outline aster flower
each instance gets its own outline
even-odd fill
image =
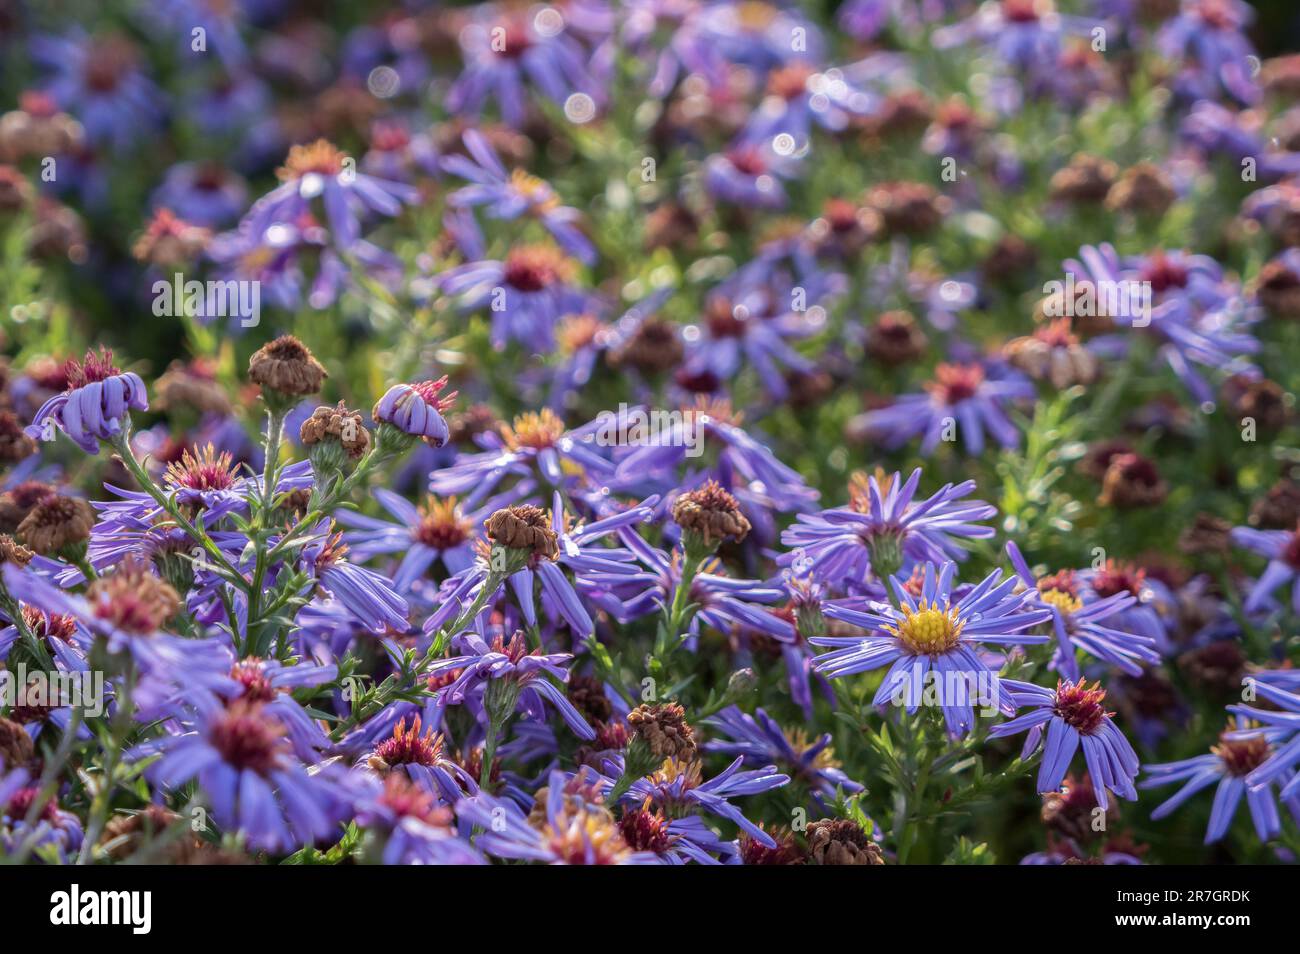
[[[1268,745],[1259,764],[1252,766],[1245,779],[1247,785],[1252,791],[1266,788],[1270,783],[1280,783],[1280,795],[1292,808],[1293,813],[1300,817],[1300,741],[1300,690],[1300,678],[1291,670],[1258,672],[1247,680],[1255,695],[1251,699],[1260,696],[1270,708],[1240,704],[1229,705],[1229,710],[1254,725],[1265,726],[1264,737]],[[1227,741],[1252,741],[1258,751],[1257,732],[1252,729],[1240,729],[1227,735]]]
[[[1269,606],[1274,592],[1288,583],[1292,583],[1291,605],[1295,611],[1300,612],[1300,586],[1294,583],[1300,574],[1300,526],[1295,530],[1261,530],[1249,527],[1237,527],[1230,532],[1233,543],[1267,558],[1269,562],[1250,590],[1243,608],[1249,613],[1255,613]]]
[[[1180,782],[1183,787],[1151,813],[1152,820],[1158,820],[1168,816],[1190,798],[1207,787],[1217,784],[1205,840],[1206,845],[1217,842],[1227,834],[1234,815],[1244,794],[1256,833],[1261,841],[1268,841],[1280,835],[1282,827],[1273,780],[1260,785],[1250,785],[1249,776],[1274,754],[1276,744],[1286,735],[1286,730],[1275,728],[1248,731],[1248,719],[1238,718],[1234,731],[1225,732],[1208,754],[1173,762],[1146,766],[1147,776],[1139,787],[1145,789]]]
[[[1039,579],[1034,577],[1016,544],[1008,541],[1006,550],[1018,577],[1027,589],[1027,599],[1029,603],[1050,614],[1057,643],[1054,664],[1070,679],[1080,678],[1076,650],[1082,650],[1133,675],[1140,675],[1143,664],[1159,663],[1158,638],[1117,629],[1102,622],[1133,607],[1138,601],[1130,589],[1117,589],[1102,597],[1096,589],[1084,590],[1073,571],[1065,571]]]
[[[18,767],[6,773],[4,764],[0,761],[0,854],[12,855],[29,840],[34,844],[37,856],[50,855],[61,864],[66,864],[81,849],[84,833],[80,822],[76,815],[60,808],[55,797],[46,801],[33,824],[29,826],[25,819],[41,795],[39,788],[26,770]]]
[[[113,365],[111,352],[102,348],[98,355],[89,350],[82,364],[70,359],[65,369],[67,388],[63,393],[50,398],[40,407],[26,432],[30,437],[51,440],[56,426],[88,454],[98,454],[100,441],[112,441],[124,433],[131,409],[148,410],[148,403],[143,380],[135,372],[124,372]]]
[[[332,532],[326,527],[318,530],[316,538],[301,550],[301,561],[317,581],[317,585],[330,593],[360,622],[373,632],[382,633],[392,630],[403,632],[409,628],[409,604],[396,590],[392,581],[377,572],[345,560],[348,548],[342,541],[342,532]]]
[[[363,786],[362,793],[354,800],[354,819],[365,830],[377,833],[383,845],[378,859],[384,864],[478,865],[486,863],[482,856],[452,830],[453,813],[448,809],[440,808],[429,793],[396,775],[390,775],[381,782]]]
[[[1081,285],[1089,281],[1093,289],[1118,288],[1131,298],[1133,292],[1150,286],[1150,308],[1132,307],[1133,302],[1120,302],[1119,314],[1100,314],[1110,307],[1098,305],[1098,317],[1107,318],[1120,329],[1136,328],[1156,337],[1158,354],[1196,401],[1204,404],[1214,400],[1214,391],[1197,366],[1229,374],[1251,370],[1247,356],[1259,350],[1259,343],[1243,329],[1246,308],[1239,288],[1225,277],[1222,268],[1211,257],[1179,251],[1158,252],[1123,260],[1110,244],[1082,247],[1079,260],[1066,261],[1066,269]],[[1091,346],[1100,354],[1124,354],[1132,343],[1116,334],[1093,339]]]
[[[938,49],[949,49],[959,44],[977,42],[991,46],[1000,60],[1023,77],[1031,95],[1048,88],[1059,63],[1065,39],[1071,34],[1087,36],[1097,21],[1058,13],[1050,0],[1001,0],[981,7],[971,18],[958,24],[936,30],[934,41]]]
[[[788,199],[780,180],[794,177],[797,161],[790,156],[778,153],[771,142],[755,143],[744,140],[739,140],[723,152],[710,156],[705,165],[704,182],[711,195],[720,200],[734,205],[764,209],[780,209],[786,205]]]
[[[464,699],[469,690],[482,682],[507,680],[516,694],[517,705],[534,719],[544,718],[543,701],[549,703],[579,738],[590,741],[596,734],[564,695],[546,676],[551,676],[563,682],[568,676],[566,666],[572,659],[572,655],[565,653],[543,654],[540,649],[528,650],[523,634],[517,632],[507,641],[498,636],[490,646],[478,633],[467,633],[459,639],[465,650],[463,654],[436,661],[427,670],[432,676],[448,670],[458,673],[449,687],[449,701],[453,704]]]
[[[848,425],[854,432],[876,436],[889,448],[897,448],[918,436],[922,437],[920,452],[928,457],[941,441],[955,439],[959,433],[968,454],[976,457],[984,452],[987,433],[1002,448],[1018,447],[1021,434],[1005,413],[1007,405],[1016,400],[1034,398],[1033,384],[1018,371],[988,363],[944,363],[936,366],[934,379],[926,384],[925,393],[902,395],[889,407],[864,413]]]
[[[1182,0],[1178,14],[1164,23],[1156,35],[1155,46],[1167,57],[1182,64],[1184,68],[1174,79],[1174,88],[1190,99],[1215,99],[1222,90],[1243,104],[1253,104],[1259,97],[1258,87],[1250,72],[1248,62],[1254,55],[1254,49],[1244,32],[1255,15],[1250,5],[1239,0]]]
[[[841,770],[833,755],[830,732],[809,740],[801,729],[786,730],[762,708],[756,708],[752,717],[733,705],[724,709],[705,723],[724,737],[708,741],[702,746],[706,752],[717,752],[726,756],[741,756],[748,766],[776,765],[790,771],[793,778],[807,785],[819,803],[838,797],[839,792],[852,793],[864,788]]]
[[[855,474],[850,486],[849,506],[798,515],[794,524],[782,533],[782,543],[794,552],[779,556],[778,565],[793,567],[796,562],[819,581],[843,590],[894,575],[909,576],[916,564],[964,559],[964,540],[990,538],[994,529],[977,524],[995,515],[997,509],[981,501],[964,499],[976,488],[973,480],[946,485],[926,499],[915,500],[922,472],[918,467],[903,481],[900,473]]]
[[[79,118],[90,143],[107,145],[121,152],[148,138],[151,131],[160,125],[163,115],[161,91],[141,72],[138,51],[125,37],[116,34],[92,37],[77,28],[64,36],[44,35],[32,37],[30,51],[34,61],[52,74],[44,90],[59,107]]]
[[[620,804],[654,807],[672,815],[700,811],[732,822],[743,832],[767,847],[775,847],[775,841],[731,803],[730,799],[764,793],[788,784],[790,778],[771,765],[752,770],[742,770],[744,756],[736,758],[723,772],[705,781],[701,761],[694,759],[685,761],[669,758],[653,773],[635,780],[619,800]],[[605,762],[604,769],[608,775],[611,769],[622,775],[622,756],[617,756]]]
[[[195,779],[206,795],[214,819],[224,830],[244,835],[252,847],[280,853],[336,835],[346,808],[346,790],[337,773],[326,768],[311,773],[292,753],[286,743],[284,726],[263,704],[238,699],[227,707],[211,701],[201,701],[180,721],[179,731],[139,745],[127,756],[134,762],[157,756],[144,770],[151,783],[173,790]]]
[[[704,559],[691,580],[687,601],[699,607],[689,623],[688,634],[697,637],[701,623],[726,634],[736,627],[751,629],[784,643],[794,642],[795,634],[792,622],[766,607],[783,601],[786,596],[784,588],[760,581],[731,578],[721,574],[721,563],[715,558]],[[677,549],[670,554],[651,546],[631,529],[619,529],[619,539],[635,556],[641,566],[632,571],[622,565],[610,571],[590,573],[590,580],[609,591],[611,598],[602,607],[620,622],[636,619],[673,604],[682,581],[682,553]]]
[[[522,501],[542,486],[576,488],[590,482],[607,483],[614,470],[613,464],[596,444],[596,432],[601,424],[598,420],[573,430],[567,430],[561,418],[549,409],[518,415],[511,424],[501,424],[496,432],[481,435],[480,445],[489,448],[482,453],[462,456],[451,466],[436,470],[430,475],[429,486],[435,494],[465,496],[465,506],[478,507],[486,497],[499,489],[506,477],[515,477],[514,491]]]
[[[662,100],[670,94],[685,75],[696,74],[706,77],[712,85],[722,85],[725,62],[704,28],[706,5],[695,0],[629,0],[624,4],[626,16],[620,26],[619,40],[629,49],[637,52],[637,61],[647,67],[648,74],[646,88],[649,95]]]
[[[536,218],[567,253],[588,265],[595,261],[595,249],[577,226],[580,214],[577,210],[563,205],[557,193],[548,183],[520,169],[508,173],[488,141],[477,130],[465,131],[464,141],[469,157],[454,154],[443,158],[443,167],[449,172],[475,183],[451,194],[448,201],[455,207],[485,207],[488,217],[506,221],[527,217]]]
[[[363,560],[386,554],[401,554],[400,562],[392,574],[393,585],[400,592],[407,592],[413,582],[423,576],[435,562],[440,562],[451,575],[463,572],[473,564],[475,557],[475,544],[481,538],[474,530],[495,507],[486,507],[467,513],[459,506],[455,497],[441,499],[431,496],[420,507],[385,488],[374,488],[374,499],[395,519],[395,523],[349,511],[340,511],[337,521],[349,529],[344,532],[343,540],[356,558]]]
[[[982,644],[1023,645],[1045,642],[1047,638],[1024,632],[1049,618],[1048,612],[1029,607],[1026,594],[1015,594],[1016,578],[1001,580],[1001,571],[995,570],[976,586],[959,593],[954,587],[955,563],[947,562],[938,567],[929,563],[920,568],[920,585],[917,594],[897,576],[890,579],[895,603],[871,603],[866,611],[832,600],[822,608],[826,617],[867,629],[866,637],[810,637],[810,644],[835,648],[817,659],[814,668],[834,678],[890,666],[872,704],[882,707],[896,701],[913,713],[920,706],[927,680],[933,682],[949,733],[956,738],[967,734],[974,725],[973,701],[1005,711],[1011,710],[1011,700],[981,653]]]
[[[492,344],[502,350],[511,340],[533,349],[548,350],[553,346],[555,326],[563,316],[586,311],[587,294],[576,286],[576,263],[551,243],[514,245],[503,260],[481,260],[452,268],[438,277],[438,284],[447,295],[463,296],[461,304],[467,310],[477,310],[490,306],[492,321]]]
[[[422,729],[422,718],[414,714],[408,727],[407,718],[402,716],[388,734],[377,740],[361,764],[380,777],[387,779],[396,775],[409,780],[425,792],[439,799],[444,804],[453,805],[464,795],[478,792],[477,780],[445,752],[445,736],[435,733],[432,727]]]
[[[452,405],[458,392],[440,395],[447,383],[447,376],[434,380],[428,380],[411,385],[399,384],[389,389],[374,407],[372,416],[377,423],[391,425],[404,434],[420,437],[433,447],[440,447],[447,441],[450,432],[443,415]]]
[[[511,801],[494,797],[483,792],[461,800],[455,808],[458,818],[484,829],[475,839],[476,848],[497,857],[556,864],[597,865],[658,863],[654,854],[631,851],[608,810],[568,791],[564,773],[556,771],[550,773],[547,786],[539,794],[539,802],[532,813],[527,814]]]
[[[175,164],[168,170],[161,184],[151,197],[151,203],[155,209],[170,209],[183,220],[208,228],[223,227],[236,221],[247,206],[247,187],[241,177],[217,163],[188,162]]]
[[[1037,783],[1040,794],[1059,790],[1074,754],[1082,747],[1088,771],[1093,781],[1098,807],[1105,811],[1109,805],[1107,790],[1122,798],[1136,800],[1137,794],[1133,782],[1139,767],[1137,756],[1104,707],[1105,692],[1095,683],[1089,688],[1081,678],[1076,684],[1060,680],[1055,691],[1024,682],[1004,680],[1003,685],[1009,692],[1016,708],[1032,708],[1029,712],[992,727],[989,735],[999,737],[1029,731],[1021,757],[1026,758],[1042,743],[1043,751]]]
[[[488,100],[495,100],[504,122],[518,130],[526,118],[529,87],[535,87],[545,98],[563,104],[571,93],[584,93],[599,100],[599,88],[589,72],[585,51],[568,30],[562,14],[551,6],[515,13],[490,4],[477,9],[472,20],[458,36],[465,68],[450,90],[445,104],[452,113],[477,115]]]
[[[341,250],[350,251],[360,243],[362,214],[371,212],[391,217],[399,214],[403,204],[413,203],[419,194],[412,186],[375,178],[346,165],[349,157],[322,138],[313,144],[292,146],[284,165],[276,172],[282,184],[257,201],[244,220],[254,234],[263,234],[274,225],[299,222],[304,214],[310,214],[313,200],[321,199],[333,243]]]

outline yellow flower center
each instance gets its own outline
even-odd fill
[[[939,655],[952,649],[958,642],[964,624],[957,617],[956,612],[945,603],[944,607],[921,600],[918,604],[918,609],[914,611],[907,607],[902,607],[903,619],[895,626],[885,628],[900,639],[911,652],[918,655]]]
[[[1083,605],[1081,600],[1070,593],[1054,588],[1044,590],[1040,594],[1041,598],[1046,602],[1054,606],[1064,614],[1069,615],[1081,609]]]

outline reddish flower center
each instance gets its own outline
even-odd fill
[[[662,853],[669,849],[674,839],[669,830],[669,820],[660,813],[641,809],[626,812],[620,820],[619,827],[624,840],[632,850]]]
[[[1210,750],[1220,758],[1227,772],[1234,777],[1241,777],[1249,774],[1269,758],[1272,752],[1271,747],[1265,738],[1259,735],[1238,739],[1230,739],[1226,731],[1220,738],[1218,745]]]
[[[1083,735],[1092,735],[1100,728],[1105,718],[1114,713],[1107,713],[1104,707],[1105,692],[1096,681],[1091,687],[1087,686],[1085,680],[1081,678],[1076,684],[1059,681],[1056,693],[1055,711],[1057,715]]]
[[[556,249],[547,245],[527,245],[511,250],[507,255],[504,266],[504,280],[507,285],[522,292],[536,293],[566,280],[572,271],[571,263]]]
[[[414,531],[414,536],[419,542],[436,550],[444,551],[458,546],[470,537],[472,530],[472,523],[461,515],[454,497],[439,501],[430,496],[426,506],[419,508],[421,519]]]
[[[976,364],[964,364],[942,363],[936,367],[934,380],[927,384],[927,388],[947,405],[953,405],[974,397],[985,380],[985,373],[982,367]]]
[[[101,347],[98,354],[88,349],[83,362],[78,363],[75,359],[68,359],[63,370],[63,375],[69,389],[75,389],[94,382],[100,382],[122,373],[113,363],[112,351]]]
[[[283,747],[284,729],[280,724],[267,717],[260,705],[238,700],[215,720],[209,731],[209,741],[227,763],[233,767],[266,776],[276,768]]]
[[[426,766],[432,766],[442,760],[442,736],[433,734],[432,730],[421,731],[421,718],[417,715],[408,730],[405,718],[399,721],[391,737],[380,743],[375,750],[375,755],[389,765],[416,764]]]

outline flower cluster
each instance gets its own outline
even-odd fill
[[[392,2],[314,16],[303,4],[108,1],[67,22],[33,4],[0,19],[0,59],[14,66],[0,120],[0,860],[34,863],[781,864],[1293,862],[1300,858],[1300,437],[1293,370],[1300,357],[1300,55],[1276,55],[1239,0],[847,0],[832,16],[777,0],[563,0],[540,4]]]

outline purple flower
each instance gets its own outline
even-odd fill
[[[434,447],[440,447],[447,441],[450,432],[443,415],[451,406],[458,392],[440,396],[447,383],[447,376],[434,380],[428,380],[414,384],[400,384],[392,386],[374,407],[372,417],[378,423],[392,425],[404,434],[420,437]]]
[[[543,654],[540,649],[528,650],[523,633],[515,633],[507,642],[499,635],[490,646],[479,634],[470,632],[459,638],[467,653],[439,660],[427,669],[431,676],[446,672],[457,672],[456,679],[449,685],[449,701],[455,705],[465,698],[470,689],[487,682],[506,680],[517,695],[517,705],[534,719],[544,718],[543,700],[554,707],[571,730],[580,738],[588,741],[595,738],[595,732],[557,687],[546,676],[553,676],[562,682],[567,680],[568,673],[564,666],[571,661],[572,655],[567,653]]]
[[[1266,739],[1269,744],[1263,758],[1246,774],[1246,783],[1253,790],[1263,788],[1274,782],[1280,782],[1281,795],[1300,821],[1300,747],[1300,680],[1295,672],[1282,670],[1256,673],[1247,682],[1255,694],[1262,697],[1271,705],[1269,709],[1240,704],[1229,705],[1229,710],[1256,725],[1267,726]],[[1251,729],[1229,734],[1230,739],[1253,739],[1256,734]]]
[[[1250,73],[1250,62],[1255,50],[1243,32],[1255,16],[1250,5],[1239,0],[1182,0],[1180,13],[1162,25],[1155,38],[1155,44],[1162,54],[1183,66],[1182,71],[1174,77],[1174,88],[1188,99],[1216,99],[1222,90],[1243,104],[1253,104],[1259,97],[1259,89]]]
[[[188,162],[175,164],[167,172],[162,183],[150,198],[154,209],[169,208],[185,221],[212,228],[222,227],[238,219],[247,206],[247,188],[242,178],[218,163]]]
[[[173,791],[195,779],[206,796],[214,819],[224,830],[245,835],[250,846],[278,853],[336,836],[347,809],[347,790],[337,771],[328,766],[310,773],[287,746],[286,730],[274,714],[261,704],[238,700],[226,707],[212,700],[201,700],[176,724],[171,733],[139,745],[127,756],[133,761],[160,756],[145,768],[145,775],[152,783]]]
[[[1039,793],[1058,792],[1075,752],[1082,746],[1088,771],[1092,779],[1098,807],[1105,811],[1108,807],[1107,788],[1124,799],[1135,800],[1137,795],[1133,782],[1139,767],[1138,758],[1127,740],[1111,720],[1111,714],[1104,710],[1105,691],[1096,684],[1089,688],[1081,678],[1076,684],[1060,681],[1055,691],[1031,684],[1010,680],[1003,681],[1017,708],[1032,707],[1032,711],[995,726],[989,731],[992,737],[1007,736],[1030,730],[1020,758],[1027,758],[1043,742],[1043,752],[1037,784]]]
[[[356,170],[354,161],[322,138],[313,144],[292,146],[284,166],[277,171],[283,183],[256,202],[244,220],[255,234],[263,234],[273,225],[298,223],[305,214],[310,214],[314,200],[321,199],[333,243],[341,251],[352,251],[359,245],[361,232],[360,215],[370,212],[392,217],[399,214],[403,203],[413,203],[418,197],[418,190],[405,184],[378,179]]]
[[[123,372],[112,364],[112,352],[101,348],[99,355],[88,351],[83,364],[69,359],[65,371],[69,385],[68,390],[49,399],[38,410],[31,425],[25,429],[28,436],[51,441],[55,425],[88,454],[98,454],[100,441],[110,441],[123,434],[131,409],[148,410],[145,386],[139,375],[133,372]]]
[[[778,557],[778,564],[791,567],[799,576],[809,571],[819,581],[847,592],[874,579],[882,581],[895,574],[908,578],[917,564],[962,560],[965,556],[964,540],[991,538],[994,529],[976,524],[995,515],[996,508],[981,501],[964,499],[976,488],[973,480],[946,485],[927,499],[914,500],[922,472],[918,467],[904,483],[900,474],[869,476],[859,475],[850,488],[850,505],[797,516],[795,524],[782,533],[781,543],[795,551]]]
[[[149,140],[164,118],[162,93],[139,69],[139,56],[134,46],[120,34],[90,38],[77,28],[65,37],[43,35],[32,37],[29,51],[35,63],[53,74],[44,88],[60,107],[76,115],[85,129],[88,142],[122,151]]]
[[[600,89],[588,70],[586,54],[579,42],[568,32],[562,13],[552,6],[511,13],[493,5],[478,7],[471,22],[459,34],[464,70],[447,95],[446,106],[452,113],[478,115],[487,100],[495,100],[503,120],[514,129],[521,129],[527,116],[528,85],[533,86],[554,103],[564,103],[572,93],[584,93],[599,101]]]
[[[495,507],[486,507],[464,514],[454,497],[442,501],[431,496],[420,508],[384,487],[373,490],[376,501],[398,522],[394,523],[350,511],[339,511],[338,522],[349,528],[342,537],[355,557],[362,560],[385,554],[401,554],[400,562],[392,574],[393,585],[400,592],[407,592],[415,581],[423,576],[436,561],[441,561],[449,574],[460,574],[474,563],[476,542],[484,538],[475,530]]]
[[[1076,653],[1080,649],[1135,676],[1142,673],[1142,665],[1159,663],[1156,638],[1117,629],[1102,622],[1133,607],[1138,599],[1126,588],[1100,596],[1095,589],[1082,587],[1072,571],[1067,570],[1041,579],[1035,579],[1015,542],[1008,542],[1006,550],[1018,576],[1028,590],[1027,597],[1029,603],[1050,614],[1057,643],[1054,663],[1069,679],[1078,679],[1080,674]]]
[[[1300,573],[1300,530],[1260,530],[1249,527],[1236,527],[1231,532],[1231,539],[1237,545],[1268,558],[1268,565],[1251,588],[1243,607],[1247,613],[1255,613],[1269,606],[1272,595],[1279,587],[1292,583],[1291,606],[1296,612],[1300,612],[1300,584],[1296,583]]]
[[[484,830],[475,839],[476,848],[496,857],[563,865],[649,864],[660,862],[656,855],[645,852],[632,852],[624,841],[609,810],[577,793],[570,792],[563,772],[552,771],[548,783],[538,794],[538,804],[532,813],[527,814],[511,801],[494,797],[484,792],[461,800],[456,807],[456,813],[461,820]]]
[[[741,755],[717,776],[705,781],[700,761],[682,762],[673,758],[666,759],[660,769],[650,775],[635,780],[620,799],[620,804],[655,807],[671,816],[698,810],[727,820],[766,847],[775,847],[775,841],[764,831],[745,816],[740,809],[729,802],[733,798],[761,794],[789,784],[789,776],[779,773],[773,764],[746,771],[741,770],[745,759]],[[615,756],[605,763],[604,769],[622,775],[622,756]],[[606,777],[605,781],[612,788],[614,780]]]
[[[449,201],[453,207],[484,206],[490,218],[510,221],[525,217],[535,217],[566,251],[586,264],[595,262],[595,249],[575,224],[581,218],[578,210],[562,205],[555,191],[548,183],[520,169],[508,173],[486,139],[475,129],[465,131],[463,140],[471,158],[453,154],[444,158],[442,163],[445,170],[475,183],[450,194]]]
[[[409,629],[409,607],[405,599],[396,592],[392,581],[380,574],[342,559],[348,550],[342,543],[342,534],[326,531],[317,534],[317,540],[302,549],[302,562],[313,574],[319,586],[327,591],[359,621],[374,633],[393,631],[401,633]]]
[[[439,807],[428,792],[395,775],[390,775],[383,780],[356,780],[360,791],[354,802],[354,816],[357,824],[380,835],[384,846],[378,858],[385,865],[477,865],[486,863],[481,854],[454,833],[450,826],[451,811]]]
[[[918,593],[897,577],[890,578],[896,603],[871,603],[866,611],[829,600],[822,610],[827,617],[868,630],[865,637],[810,637],[810,644],[834,648],[816,659],[815,668],[834,678],[890,667],[873,699],[874,706],[901,704],[914,713],[931,689],[943,712],[949,735],[960,738],[972,730],[974,719],[973,701],[1010,713],[1015,710],[1010,697],[980,653],[983,644],[1024,645],[1045,642],[1047,637],[1024,633],[1049,618],[1048,612],[1030,607],[1027,593],[1014,594],[1017,578],[1001,579],[1001,571],[995,569],[981,583],[958,594],[952,584],[957,565],[948,561],[938,568],[925,564]]]
[[[1174,762],[1146,766],[1147,776],[1139,786],[1144,789],[1162,786],[1177,782],[1183,783],[1181,789],[1150,813],[1153,821],[1165,818],[1198,792],[1217,783],[1205,839],[1206,844],[1217,842],[1226,835],[1244,794],[1257,835],[1261,841],[1268,841],[1280,835],[1282,827],[1277,795],[1273,788],[1276,779],[1257,785],[1251,785],[1250,775],[1270,758],[1278,741],[1287,734],[1283,728],[1251,729],[1246,718],[1238,718],[1237,731],[1225,731],[1210,753]],[[1291,802],[1292,811],[1300,818],[1300,802]]]
[[[941,363],[936,367],[934,379],[926,384],[924,393],[903,395],[887,408],[867,412],[854,420],[849,427],[858,432],[874,436],[890,448],[897,448],[918,436],[922,437],[920,452],[928,457],[941,441],[954,441],[960,433],[968,455],[978,456],[984,452],[987,433],[1002,448],[1018,447],[1021,434],[1008,417],[1005,408],[1011,401],[1034,398],[1035,392],[1032,383],[1020,373],[994,363],[967,363]]]
[[[438,283],[446,294],[464,297],[460,305],[467,310],[490,309],[492,317],[492,344],[502,350],[512,340],[538,352],[547,352],[553,347],[555,325],[566,315],[584,313],[588,296],[575,285],[576,273],[574,262],[551,244],[522,244],[511,247],[504,260],[482,260],[455,267],[438,277]]]
[[[838,790],[848,793],[863,791],[863,786],[849,778],[833,759],[830,732],[808,740],[800,729],[786,731],[760,707],[750,717],[733,704],[705,722],[726,737],[705,743],[704,750],[730,756],[741,756],[747,765],[758,766],[775,764],[790,771],[795,779],[807,785],[821,804],[838,797]]]

